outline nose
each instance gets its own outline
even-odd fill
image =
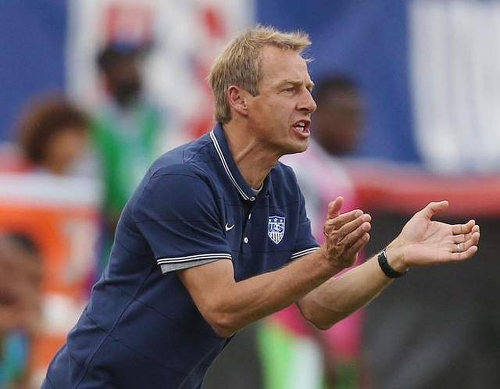
[[[301,98],[298,103],[297,108],[300,111],[305,111],[310,114],[311,114],[316,110],[317,106],[316,102],[315,101],[312,96],[311,92],[306,88],[305,88],[303,93],[302,94]]]

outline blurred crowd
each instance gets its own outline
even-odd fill
[[[60,94],[50,94],[33,97],[20,112],[16,134],[17,144],[2,148],[0,169],[3,181],[12,187],[12,197],[5,190],[1,206],[0,245],[0,388],[36,387],[46,365],[61,343],[61,337],[71,327],[60,323],[67,321],[57,317],[66,315],[73,325],[74,314],[64,309],[69,306],[75,310],[81,309],[93,283],[105,266],[115,227],[123,207],[149,165],[160,153],[158,142],[165,123],[156,107],[148,101],[142,90],[143,82],[139,64],[147,49],[143,46],[109,44],[97,54],[96,62],[106,99],[93,111],[85,110],[81,105]],[[46,237],[33,234],[32,218],[38,218],[43,228],[52,224],[53,229]],[[50,247],[50,241],[60,240],[67,249],[62,253]],[[82,212],[82,208],[92,208],[90,212]],[[22,193],[26,188],[31,193]]]

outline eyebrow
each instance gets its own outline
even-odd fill
[[[300,86],[302,83],[302,81],[298,80],[289,79],[285,79],[278,84],[279,87],[289,84],[296,86]],[[313,89],[315,85],[313,81],[311,81],[307,83],[306,87],[310,90],[312,90]]]

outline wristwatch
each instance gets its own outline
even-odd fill
[[[383,249],[378,255],[378,262],[381,269],[387,277],[392,278],[398,278],[403,276],[409,271],[401,272],[397,271],[391,267],[389,263],[388,262],[387,256],[386,249]]]

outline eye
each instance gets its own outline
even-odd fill
[[[291,93],[295,91],[295,87],[293,86],[291,87],[290,87],[283,89],[283,92]]]

